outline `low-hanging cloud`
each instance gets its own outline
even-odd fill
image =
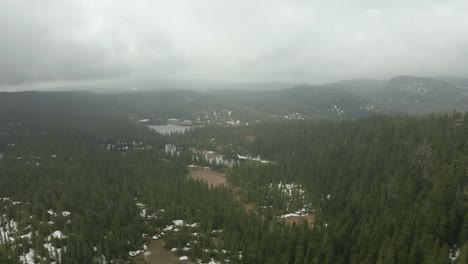
[[[317,82],[351,78],[386,78],[400,74],[435,76],[451,75],[467,76],[468,62],[468,2],[463,0],[377,1],[373,0],[325,1],[295,0],[199,0],[165,0],[116,1],[108,0],[46,0],[40,1],[6,0],[0,2],[0,87],[58,81],[89,81],[140,76],[156,80],[279,81]]]

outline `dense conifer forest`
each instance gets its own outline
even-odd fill
[[[145,0],[0,0],[0,264],[468,264],[468,0],[318,1],[296,0]]]
[[[237,126],[207,125],[197,127],[184,134],[162,135],[150,130],[147,125],[130,118],[130,113],[105,108],[75,108],[71,103],[53,108],[32,107],[29,111],[3,111],[0,116],[0,263],[138,263],[153,241],[164,240],[167,251],[188,263],[468,263],[468,115],[459,113],[416,116],[398,115],[377,115],[353,120],[272,120]],[[227,183],[218,187],[187,177],[190,166],[209,167],[225,176]],[[210,162],[197,154],[193,149],[216,152],[236,160],[232,166]],[[167,153],[166,144],[176,144],[181,151]]]

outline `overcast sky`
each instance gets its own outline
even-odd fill
[[[353,78],[388,78],[395,75],[456,76],[468,77],[468,0],[350,0],[346,1],[326,0],[135,0],[0,0],[0,88],[59,82],[68,84],[139,78],[155,80],[200,81],[226,81],[249,82],[263,81],[322,82]]]

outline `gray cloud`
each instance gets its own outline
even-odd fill
[[[197,1],[169,0],[120,0],[45,0],[41,1],[6,0],[0,2],[0,87],[47,82],[68,82],[91,81],[115,78],[141,78],[160,80],[269,81],[299,81],[316,82],[352,78],[386,78],[400,74],[409,74],[433,76],[450,75],[468,76],[468,20],[468,2],[463,0],[450,0],[378,1],[374,0],[324,1],[302,0],[203,0]]]

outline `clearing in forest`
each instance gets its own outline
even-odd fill
[[[314,224],[314,220],[315,216],[314,214],[310,214],[308,215],[294,216],[290,216],[282,219],[287,224],[292,224],[294,223],[299,225],[300,224],[304,221],[306,221],[308,224],[310,228],[312,228]]]
[[[147,248],[144,253],[141,253],[135,257],[133,263],[137,264],[141,264],[145,263],[150,264],[158,264],[162,263],[169,264],[180,264],[188,262],[179,260],[178,255],[164,248],[165,242],[162,238],[157,240],[153,240],[149,243]]]
[[[189,178],[206,182],[209,185],[214,187],[221,186],[232,187],[227,181],[227,179],[225,175],[221,173],[217,172],[213,170],[208,167],[204,167],[193,165],[188,165],[189,173]],[[237,202],[241,203],[246,212],[253,212],[257,206],[253,203],[247,202],[244,197],[244,194],[240,188],[231,188],[235,199]]]
[[[204,167],[195,165],[189,165],[188,168],[189,172],[188,176],[192,179],[199,180],[206,182],[209,186],[216,187],[221,186],[230,187],[233,194],[234,199],[242,205],[246,212],[251,213],[256,211],[257,205],[254,203],[246,201],[245,194],[240,188],[234,188],[228,183],[225,175],[221,173],[215,171],[208,167]],[[297,214],[293,215],[290,215],[286,217],[280,217],[285,223],[290,224],[294,223],[299,224],[303,221],[307,222],[310,228],[312,228],[314,224],[314,214],[307,215],[307,214]],[[286,185],[284,186],[291,188],[296,186],[293,184]],[[288,189],[286,193],[290,194],[295,193]],[[279,186],[283,186],[281,183]],[[303,190],[301,189],[299,193]]]
[[[227,181],[226,176],[211,169],[207,167],[196,166],[194,165],[190,165],[189,168],[189,177],[193,179],[198,180],[204,181],[208,184],[213,187],[223,186],[227,186],[228,185]]]

